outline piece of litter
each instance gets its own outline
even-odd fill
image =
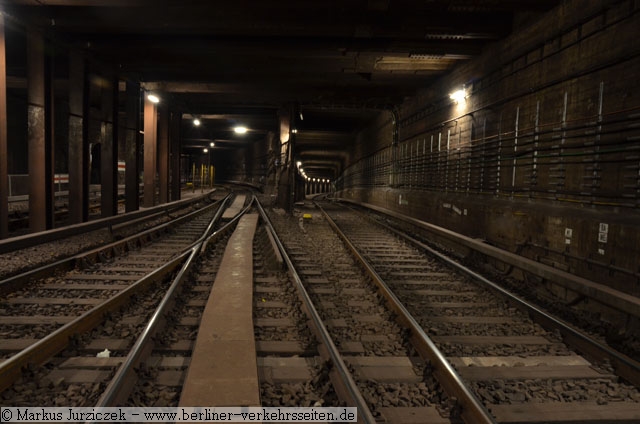
[[[105,351],[99,352],[96,356],[96,357],[101,358],[109,358],[110,356],[110,351],[107,349],[103,350]]]

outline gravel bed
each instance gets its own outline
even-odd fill
[[[328,375],[329,373],[327,367],[316,367],[313,371],[314,376],[311,381],[303,383],[289,383],[275,384],[266,382],[262,382],[260,388],[261,405],[271,407],[332,407],[345,406],[338,399]]]
[[[502,345],[466,345],[451,343],[435,343],[439,350],[448,357],[477,356],[519,356],[523,357],[536,356],[571,356],[576,354],[562,344],[542,345],[506,344]]]
[[[102,229],[91,232],[47,243],[41,245],[6,253],[0,255],[0,279],[4,279],[22,272],[60,260],[79,253],[114,241],[111,235],[107,229]]]
[[[11,252],[0,254],[0,280],[51,263],[126,237],[167,222],[171,219],[167,214],[161,217],[130,227],[126,227],[119,231],[112,233],[107,229],[101,229],[32,247]],[[174,211],[170,214],[172,218],[180,217],[193,211],[204,203],[199,202],[189,207]]]
[[[548,379],[535,379],[522,381],[494,380],[490,382],[475,382],[472,387],[477,395],[487,404],[508,404],[524,402],[532,402],[536,403],[547,402],[566,402],[595,401],[600,405],[612,402],[640,402],[640,393],[635,387],[609,379],[588,380],[578,379],[563,381],[559,381]]]
[[[453,334],[460,335],[467,335],[471,336],[475,335],[494,336],[544,336],[549,333],[536,324],[530,323],[515,323],[493,324],[469,323],[435,323],[431,322],[427,319],[419,319],[419,322],[429,335],[439,336],[445,336]]]
[[[346,286],[339,281],[349,278],[359,279],[363,283],[356,286],[349,284],[347,288],[360,287],[367,289],[367,293],[355,296],[318,294],[309,288],[309,294],[324,321],[332,319],[351,319],[354,313],[381,316],[381,321],[386,321],[387,325],[384,329],[384,333],[389,339],[384,348],[382,341],[368,346],[363,343],[365,350],[364,355],[375,355],[381,351],[388,352],[387,355],[404,356],[408,354],[402,342],[403,331],[392,319],[392,314],[384,307],[379,305],[380,300],[372,286],[365,283],[366,279],[361,275],[353,274],[353,270],[358,268],[342,242],[324,220],[318,214],[312,224],[293,226],[281,213],[272,213],[272,220],[287,249],[291,249],[293,244],[304,243],[304,250],[311,252],[317,252],[312,259],[308,256],[301,256],[292,260],[296,266],[298,262],[313,263],[313,268],[321,270],[323,276],[328,279],[331,283],[322,285],[323,289],[332,288],[338,295]],[[349,329],[335,329],[331,331],[335,343],[339,346],[343,343],[357,340],[365,327],[355,319]],[[348,303],[353,301],[366,301],[370,305],[361,305],[354,307]],[[348,277],[344,274],[345,269],[349,270]],[[297,216],[302,217],[302,212],[298,211]],[[302,278],[304,283],[306,279],[303,273]],[[295,216],[292,221],[298,221]]]
[[[270,217],[289,253],[301,251],[309,255],[299,254],[292,255],[294,264],[303,263],[308,269],[321,271],[321,275],[301,274],[302,281],[307,283],[310,278],[324,277],[329,284],[308,285],[307,288],[314,303],[324,321],[341,318],[348,325],[345,327],[328,325],[331,336],[338,347],[348,342],[358,341],[363,336],[381,337],[374,341],[362,340],[364,351],[355,354],[369,356],[415,356],[414,350],[407,339],[407,334],[393,319],[393,315],[381,304],[381,300],[373,286],[362,274],[342,242],[318,212],[312,211],[313,221],[305,223],[302,218],[302,212],[309,212],[309,209],[303,211],[297,210],[290,219],[278,210],[270,210]],[[395,384],[384,384],[369,380],[357,378],[358,385],[375,417],[382,418],[378,408],[386,406],[423,406],[437,404],[446,416],[456,417],[457,413],[451,408],[433,374],[420,369],[417,374],[423,376],[423,382],[418,384],[399,383]],[[335,295],[314,293],[314,290],[332,289]],[[345,289],[364,288],[364,293],[350,294]],[[354,319],[355,314],[371,317],[371,322]],[[304,275],[311,275],[308,279]]]
[[[126,309],[113,313],[100,325],[91,331],[73,339],[67,348],[43,366],[33,367],[23,373],[22,378],[15,384],[3,392],[0,396],[7,405],[18,406],[90,406],[95,404],[104,390],[108,381],[97,383],[78,384],[67,382],[63,379],[56,381],[48,377],[49,373],[67,358],[79,356],[95,356],[94,352],[86,352],[83,347],[94,339],[101,338],[126,339],[132,345],[146,324],[146,320],[162,297],[167,286],[167,282],[155,286],[151,293],[136,297]],[[111,351],[111,357],[124,356],[129,352]],[[115,372],[116,367],[111,371]]]
[[[37,316],[41,315],[52,316],[78,316],[87,311],[93,308],[93,305],[79,305],[75,304],[63,305],[55,305],[49,304],[45,305],[39,304],[2,304],[2,308],[0,310],[0,315],[9,316]]]
[[[259,226],[254,243],[254,277],[262,278],[266,280],[257,284],[262,288],[279,291],[275,292],[253,291],[258,305],[263,301],[279,301],[287,305],[286,309],[277,309],[286,312],[293,325],[284,327],[263,327],[254,325],[254,334],[257,341],[297,341],[306,351],[317,352],[317,341],[307,322],[308,318],[301,308],[301,302],[298,296],[295,286],[288,273],[280,270],[266,269],[263,259],[269,257],[271,248],[264,226]],[[311,361],[314,365],[310,369],[311,380],[303,383],[285,382],[274,382],[264,379],[260,379],[260,389],[261,405],[271,407],[288,407],[301,406],[305,407],[340,406],[331,382],[328,377],[328,369],[324,366],[319,365]],[[262,314],[265,308],[254,308],[254,316]]]
[[[422,326],[427,333],[435,337],[456,335],[467,336],[504,337],[504,340],[495,340],[492,344],[448,343],[435,340],[436,345],[447,357],[542,356],[567,356],[577,354],[562,342],[562,338],[557,331],[549,332],[531,321],[529,317],[492,293],[478,286],[464,275],[457,278],[459,288],[465,292],[454,296],[427,292],[435,290],[431,284],[405,284],[405,280],[421,281],[421,272],[428,272],[432,276],[442,273],[454,274],[446,266],[437,264],[420,269],[418,265],[404,265],[395,272],[387,254],[380,258],[378,250],[370,248],[369,260],[376,268],[380,264],[384,265],[387,283],[393,291],[400,287],[399,297]],[[637,388],[620,383],[616,376],[611,380],[587,379],[581,380],[554,378],[535,380],[516,380],[507,382],[497,379],[481,382],[470,382],[486,405],[501,403],[594,401],[600,404],[625,401],[637,402],[640,397]],[[360,217],[346,213],[341,214],[330,212],[340,227],[357,247],[365,247],[373,242],[377,245],[387,245],[389,250],[400,255],[414,258],[419,255],[419,251],[390,235],[386,237],[384,231]],[[437,322],[432,319],[436,317],[501,317],[510,318],[514,323],[481,324],[481,318],[476,323]],[[550,344],[521,344],[516,340],[509,342],[512,336],[544,337]],[[488,303],[486,306],[454,307],[445,303]],[[336,210],[336,206],[328,206],[331,211]],[[426,277],[426,281],[430,283],[432,278]],[[380,234],[375,239],[371,234]],[[438,308],[438,302],[444,303]],[[397,274],[412,274],[403,276]]]
[[[107,299],[121,291],[120,289],[112,290],[103,290],[99,289],[91,290],[82,289],[78,290],[68,289],[47,289],[46,286],[40,285],[35,287],[31,286],[18,292],[9,293],[6,299],[24,299],[37,297],[42,298],[56,298],[79,299]]]
[[[565,300],[558,298],[544,288],[544,284],[535,277],[527,277],[524,281],[502,274],[499,270],[489,267],[484,259],[479,259],[478,255],[471,255],[460,262],[482,274],[487,275],[490,280],[506,288],[512,292],[561,318],[576,327],[588,333],[593,337],[630,357],[636,361],[640,361],[640,328],[633,328],[620,322],[616,323],[608,321],[600,312],[581,309],[576,305],[570,305]],[[434,246],[427,236],[423,235],[422,231],[413,227],[373,213],[368,213],[368,216],[377,221],[383,222],[408,233],[427,244],[446,254],[451,254],[448,250],[439,245]]]
[[[0,325],[0,339],[38,339],[43,338],[61,326],[61,324],[43,324],[39,325]]]

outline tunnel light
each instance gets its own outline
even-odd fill
[[[236,126],[238,127],[234,127],[234,132],[238,134],[244,134],[248,131],[246,127],[240,126]]]
[[[151,93],[147,95],[148,100],[155,104],[159,103],[160,99],[155,94],[151,94]]]
[[[212,141],[210,144],[210,148],[211,146],[213,148],[215,145],[214,141],[213,143]]]
[[[193,120],[193,125],[196,126],[200,126],[201,122],[200,120],[196,118],[196,119]]]
[[[458,90],[450,94],[450,98],[456,102],[456,103],[460,103],[465,101],[467,94],[465,88]]]
[[[205,147],[203,150],[204,153],[207,153],[208,151],[207,147],[206,149]]]

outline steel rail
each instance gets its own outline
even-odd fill
[[[201,237],[189,249],[189,256],[176,276],[163,298],[127,356],[116,372],[95,406],[100,407],[111,407],[125,404],[138,378],[136,368],[147,359],[153,350],[155,344],[154,337],[167,323],[166,317],[174,305],[176,297],[180,292],[189,273],[193,268],[196,260],[207,248],[208,243],[217,239],[233,228],[237,220],[231,221],[212,234],[209,234],[214,226],[221,219],[224,203],[218,211]],[[247,212],[247,207],[239,216]],[[225,197],[225,204],[229,197]]]
[[[173,271],[184,259],[188,253],[184,253],[172,259],[161,267],[147,275],[109,299],[81,315],[15,355],[0,363],[0,391],[6,390],[21,374],[22,369],[30,364],[41,364],[66,347],[71,337],[94,328],[102,322],[105,315],[124,305],[132,296],[145,290],[148,286],[161,280]]]
[[[429,360],[435,369],[438,380],[450,397],[455,398],[462,409],[461,414],[465,422],[472,424],[494,424],[496,421],[479,399],[474,395],[444,355],[424,331],[421,326],[410,313],[372,266],[360,253],[356,247],[342,231],[328,214],[318,203],[314,202],[341,239],[366,271],[378,287],[380,292],[387,300],[392,308],[398,315],[398,319],[402,325],[410,330],[417,349],[425,359]]]
[[[34,279],[52,275],[59,272],[68,271],[78,266],[83,266],[85,262],[93,262],[102,254],[110,254],[117,250],[129,250],[129,243],[151,238],[154,235],[166,231],[174,226],[179,225],[189,220],[195,216],[219,205],[224,203],[228,196],[223,200],[216,202],[201,209],[190,213],[174,220],[100,247],[61,260],[8,278],[4,280],[0,281],[0,294],[7,293],[17,289],[22,285]]]
[[[582,352],[586,355],[599,360],[608,359],[619,376],[640,387],[640,363],[613,349],[601,343],[589,336],[575,329],[568,323],[546,312],[542,309],[507,290],[483,276],[408,235],[384,223],[375,222],[391,232],[420,248],[427,251],[456,269],[481,283],[488,288],[498,293],[520,309],[529,315],[532,319],[548,329],[557,330],[563,335],[565,342]]]
[[[324,356],[328,355],[336,373],[338,385],[334,379],[334,385],[336,385],[336,390],[342,397],[350,400],[350,403],[358,408],[358,422],[369,424],[375,424],[376,420],[368,407],[339,352],[320,317],[302,282],[300,277],[272,225],[260,202],[256,199],[256,206],[260,212],[263,222],[267,229],[272,235],[294,281],[299,296],[303,302],[308,316],[315,330],[314,332],[321,340],[326,352]]]

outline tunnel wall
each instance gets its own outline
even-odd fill
[[[486,242],[631,293],[640,294],[640,83],[640,50],[636,31],[640,27],[639,2],[621,1],[567,1],[526,28],[520,28],[506,39],[487,48],[480,57],[461,65],[400,107],[395,125],[392,113],[382,113],[379,120],[359,135],[354,158],[336,184],[340,196],[379,205],[481,239]],[[456,103],[448,94],[464,87],[467,98]],[[394,124],[397,128],[399,143],[393,144]]]

